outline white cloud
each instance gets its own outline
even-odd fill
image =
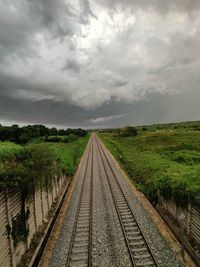
[[[117,114],[119,115],[115,115],[104,117],[100,117],[92,119],[90,119],[90,122],[96,124],[102,123],[103,121],[103,123],[108,122],[114,119],[118,119],[123,117],[124,116],[126,115],[124,114]]]

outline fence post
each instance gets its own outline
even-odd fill
[[[184,239],[184,226],[185,216],[182,212],[178,219],[179,220],[180,228],[180,238],[181,250],[181,254],[184,259],[184,251],[185,253],[184,247],[184,243],[183,245]]]
[[[34,216],[34,220],[36,232],[37,234],[38,228],[37,224],[37,220],[36,215],[37,217],[36,212],[36,208],[35,193],[35,184],[33,187],[33,202]]]
[[[186,222],[187,227],[187,231],[188,235],[190,235],[191,229],[191,217],[192,209],[190,201],[188,204],[188,211],[187,215],[188,213],[187,220],[187,224]]]
[[[175,205],[175,220],[177,220],[178,216],[178,208],[176,203],[173,199],[173,201]]]
[[[45,176],[45,189],[46,193],[45,191],[46,195],[46,199],[47,201],[48,213],[50,209],[49,200],[49,191],[47,182],[47,178]]]
[[[58,194],[57,185],[57,176],[58,175],[54,176],[54,183],[56,198]]]
[[[12,220],[10,210],[9,200],[8,193],[7,189],[5,189],[5,194],[6,206],[6,210],[8,226],[10,230],[11,231],[8,231],[9,248],[10,249],[11,265],[12,267],[16,267],[16,265],[15,252],[12,238],[11,234],[12,226]]]
[[[43,204],[42,193],[43,187],[42,189],[42,184],[40,181],[40,188],[39,186],[40,194],[40,200],[41,204],[42,216],[42,220],[44,217],[44,209]]]

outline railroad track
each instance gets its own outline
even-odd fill
[[[119,183],[115,173],[105,152],[100,142],[97,137],[95,137],[98,149],[102,163],[111,193],[115,207],[121,227],[127,247],[130,257],[131,262],[134,267],[152,267],[159,266],[157,261],[152,252],[150,246],[147,241],[135,217],[125,194],[120,184]],[[108,171],[107,168],[109,168],[112,174],[113,175],[108,175]]]
[[[88,150],[88,153],[86,163],[83,180],[82,184],[79,198],[77,208],[70,244],[66,263],[66,267],[92,267],[92,235],[93,213],[93,142],[91,138]]]

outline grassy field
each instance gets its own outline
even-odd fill
[[[48,143],[48,142],[37,144],[31,144],[26,147],[28,148],[33,147],[42,147],[43,149],[47,148],[51,150],[55,156],[55,160],[57,160],[60,164],[64,172],[68,175],[73,175],[76,168],[84,151],[89,138],[89,134],[84,137],[78,138],[78,139],[72,142],[66,144],[61,142],[57,143]]]
[[[196,130],[199,124],[195,122],[195,130],[189,123],[180,125],[175,124],[165,125],[161,127],[156,126],[144,127],[139,127],[139,134],[135,137],[122,137],[117,135],[107,134],[100,134],[100,136],[106,145],[121,164],[129,176],[134,182],[138,188],[145,192],[146,195],[153,200],[156,200],[157,192],[158,190],[167,197],[172,197],[181,204],[183,204],[190,199],[190,200],[200,206],[200,131]]]
[[[28,144],[23,146],[19,145],[9,142],[0,142],[0,188],[9,187],[22,186],[24,185],[29,186],[30,181],[32,181],[40,176],[47,176],[47,179],[50,179],[50,177],[55,175],[55,171],[54,162],[57,162],[57,166],[67,175],[73,175],[84,151],[89,138],[89,134],[84,137],[81,137],[72,142],[66,144],[61,142],[57,143],[49,143],[45,142]]]
[[[0,142],[0,160],[8,159],[14,157],[23,153],[24,152],[24,148],[20,145],[10,142]]]

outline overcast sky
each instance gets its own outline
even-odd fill
[[[39,123],[61,127],[101,127],[146,124],[200,119],[200,0],[70,0],[0,0],[0,123],[6,124],[19,123]]]

